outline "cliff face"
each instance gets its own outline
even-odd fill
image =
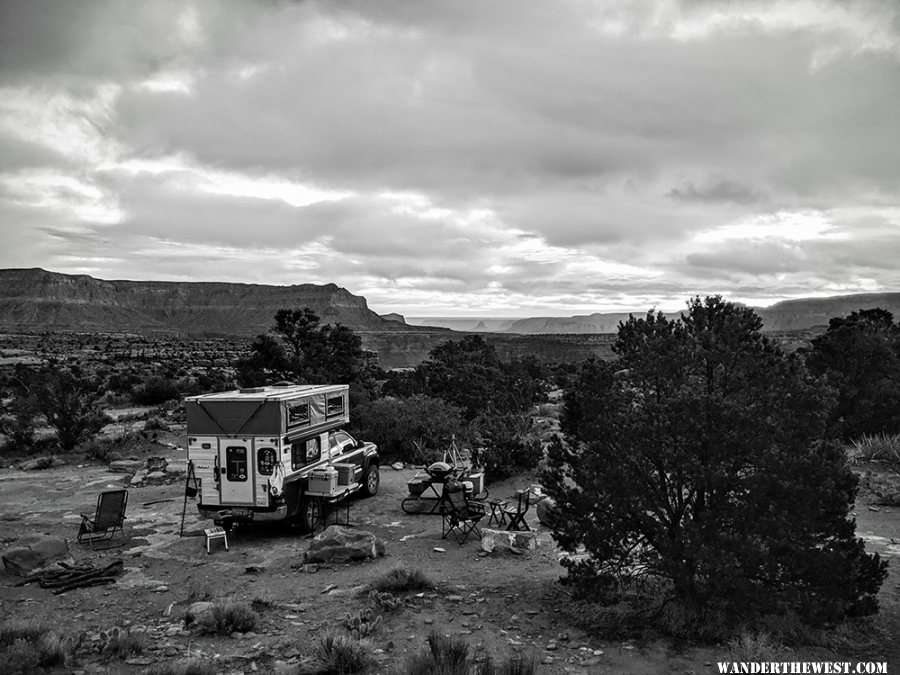
[[[333,284],[281,286],[196,282],[106,281],[83,275],[76,276],[54,273],[39,269],[0,269],[0,329],[99,332],[139,332],[154,331],[193,334],[254,335],[268,331],[277,309],[311,307],[324,323],[340,323],[360,332],[382,331],[401,332],[410,329],[402,323],[387,321],[368,309],[365,299]]]
[[[896,320],[900,319],[900,293],[877,293],[873,294],[861,294],[823,298],[784,301],[763,309],[756,310],[764,322],[765,331],[781,331],[802,330],[817,327],[827,327],[831,318],[848,316],[851,312],[867,309],[880,308],[891,312]]]

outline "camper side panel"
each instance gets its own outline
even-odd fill
[[[188,451],[188,459],[193,463],[195,475],[199,482],[200,492],[200,503],[205,506],[216,506],[220,504],[220,493],[218,487],[217,465],[218,449],[218,439],[214,436],[193,436],[189,438]]]

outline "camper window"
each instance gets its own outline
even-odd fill
[[[310,419],[309,412],[309,406],[308,402],[304,401],[303,402],[291,403],[287,405],[288,417],[288,427],[290,428],[308,424]]]
[[[230,446],[226,448],[226,476],[228,481],[233,482],[243,482],[247,480],[247,448],[240,446]]]
[[[321,456],[320,438],[318,437],[308,439],[295,441],[291,447],[291,456],[292,470],[296,470],[308,464],[318,461]]]
[[[276,453],[274,448],[266,447],[259,449],[257,454],[258,472],[263,475],[273,475],[276,459]]]
[[[329,417],[343,414],[344,410],[344,399],[343,394],[331,397],[327,397],[326,402],[326,417]]]

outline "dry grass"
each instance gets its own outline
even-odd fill
[[[900,468],[900,434],[876,434],[872,435],[865,435],[860,439],[853,441],[853,449],[850,454],[851,461],[856,462],[864,461],[871,462],[882,462],[896,468]]]
[[[398,567],[388,572],[371,583],[371,588],[380,592],[385,592],[396,593],[426,590],[433,588],[434,584],[430,578],[423,572],[419,569],[412,570],[402,567]]]
[[[464,640],[432,631],[428,637],[428,649],[408,658],[398,675],[534,675],[536,668],[534,657],[513,657],[496,663],[490,655],[484,655],[483,659],[471,658],[469,646]]]
[[[737,662],[770,662],[780,660],[786,648],[767,632],[755,632],[744,630],[728,642],[730,660]]]
[[[44,625],[32,621],[10,620],[0,626],[0,671],[6,675],[41,672],[66,665],[71,655],[68,644],[57,634]]]
[[[368,641],[355,639],[347,635],[339,633],[330,633],[323,636],[316,646],[314,657],[317,668],[316,672],[325,675],[350,675],[369,672],[375,664],[373,653],[374,648]]]
[[[216,675],[218,668],[207,660],[196,658],[189,658],[165,663],[157,664],[146,672],[147,675]]]

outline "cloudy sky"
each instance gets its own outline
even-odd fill
[[[109,279],[213,280],[281,284],[333,282],[366,297],[375,311],[435,316],[561,315],[620,309],[681,308],[690,295],[716,293],[758,306],[793,297],[900,289],[900,4],[894,0],[778,1],[653,0],[626,2],[445,0],[88,2],[3,0],[0,9],[0,267],[39,267]]]

